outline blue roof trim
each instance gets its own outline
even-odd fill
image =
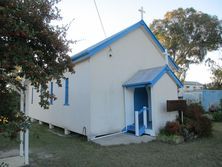
[[[168,68],[168,73],[176,83],[177,84],[179,88],[183,88],[183,84],[177,77],[169,67]]]
[[[156,83],[167,71],[167,66],[165,66],[161,71],[151,82],[151,84],[152,86],[156,84]]]
[[[137,84],[139,83],[135,84],[127,84],[121,85],[124,87],[128,88],[132,87],[135,88],[139,88],[147,86],[152,86],[151,82],[147,81],[149,82],[144,82]]]
[[[168,60],[176,70],[179,70],[179,67],[175,62],[169,54],[168,56]]]
[[[167,64],[166,66],[164,66],[160,72],[153,78],[153,80],[145,82],[138,83],[134,84],[123,84],[123,87],[131,88],[134,87],[132,88],[138,87],[151,86],[155,85],[160,78],[166,73],[171,77],[178,86],[180,88],[184,87],[183,86],[182,82],[181,82],[169,67]]]
[[[129,33],[138,28],[142,26],[151,37],[155,43],[159,48],[162,51],[160,52],[165,52],[165,48],[163,46],[152,32],[143,20],[141,20],[135,24],[123,30],[118,33],[114,34],[113,36],[109,37],[98,43],[82,51],[77,54],[72,56],[71,58],[73,62],[77,62],[88,58],[94,55],[94,54],[107,47],[111,44]],[[178,70],[179,68],[170,56],[167,57],[169,57],[169,61],[173,66],[174,67]]]
[[[165,52],[165,48],[163,46],[152,32],[150,29],[142,19],[141,21],[141,25],[143,25],[143,26],[148,33],[149,34],[150,34],[152,39],[153,39],[156,44],[160,49],[162,52]]]
[[[74,62],[84,57],[85,58],[91,57],[93,55],[99,51],[105,48],[111,44],[112,43],[116,41],[126,35],[132,31],[136,29],[142,25],[141,23],[145,21],[141,21],[123,30],[118,33],[114,34],[113,36],[109,37],[102,41],[84,50],[77,54],[72,56],[71,58]]]

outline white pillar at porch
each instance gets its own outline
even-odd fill
[[[147,107],[144,106],[143,109],[143,121],[145,129],[147,128]]]
[[[139,136],[139,112],[137,111],[135,111],[135,132],[136,136]]]
[[[28,165],[29,163],[29,129],[26,129],[25,134],[25,140],[24,144],[25,142],[24,149],[25,163],[25,165]]]

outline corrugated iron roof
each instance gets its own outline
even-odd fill
[[[170,68],[166,65],[164,66],[158,67],[141,70],[140,70],[136,73],[127,81],[122,85],[125,87],[135,87],[150,86],[148,85],[152,86],[166,73],[173,79],[178,86],[179,87],[183,87],[183,84],[181,82],[175,75]]]

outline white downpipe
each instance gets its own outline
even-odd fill
[[[25,165],[28,165],[29,163],[29,131],[30,130],[26,129],[25,134],[25,147],[24,148],[25,152],[24,156],[25,154]]]
[[[124,105],[124,109],[125,119],[125,124],[126,130],[124,131],[127,131],[127,118],[126,105],[126,100],[125,93],[126,89],[125,91],[126,88],[124,86],[123,91],[123,96],[124,100],[123,98]]]
[[[137,111],[135,111],[135,132],[136,136],[139,136],[139,112]]]
[[[127,132],[128,131],[120,131],[122,132],[118,132],[106,135],[99,137],[95,137],[91,139],[88,139],[91,141],[103,138],[112,136],[120,134]]]
[[[19,154],[20,156],[24,156],[24,154],[23,147],[24,149],[23,140],[23,136],[24,134],[21,130],[20,132],[20,149],[18,150],[20,150]]]
[[[145,128],[146,130],[147,126],[147,107],[144,106],[143,109],[143,120]]]

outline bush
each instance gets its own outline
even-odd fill
[[[166,135],[179,135],[180,134],[180,130],[181,128],[179,122],[175,121],[171,121],[173,122],[167,122],[165,128],[164,127]]]
[[[197,119],[202,116],[202,115],[204,112],[204,110],[202,106],[197,103],[192,103],[194,104],[190,104],[189,107],[188,105],[186,111],[184,113],[184,117],[186,117],[192,119]]]
[[[214,112],[213,114],[212,112],[213,120],[217,122],[222,122],[222,112]]]
[[[178,144],[184,142],[184,139],[182,135],[181,137],[181,126],[178,121],[174,121],[170,122],[167,122],[164,128],[160,129],[160,132],[158,136],[157,135],[157,140],[164,142]]]
[[[219,111],[219,107],[215,105],[211,105],[209,108],[209,112],[211,113],[218,112]]]
[[[206,137],[211,135],[212,131],[212,124],[209,118],[203,116],[204,111],[202,107],[200,105],[196,104],[191,104],[191,105],[187,107],[187,109],[184,113],[184,124],[181,129],[182,133],[186,141],[187,140],[192,139],[197,137]]]
[[[212,125],[211,121],[207,118],[202,116],[202,117],[199,118],[196,125],[195,129],[198,136],[201,137],[206,137],[211,136],[212,132]]]

